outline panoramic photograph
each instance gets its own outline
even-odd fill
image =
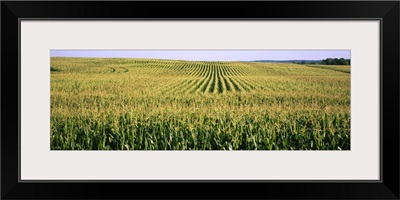
[[[335,151],[350,150],[350,102],[351,50],[346,50],[50,50],[50,150],[151,150],[155,151],[168,150],[224,150],[229,151],[252,150],[262,151],[275,150],[331,150]]]

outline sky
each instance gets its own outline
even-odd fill
[[[351,50],[50,50],[50,57],[87,57],[110,58],[152,58],[157,59],[188,60],[199,61],[197,60],[208,61],[243,61],[266,60],[320,60],[328,58],[341,58],[350,59]]]

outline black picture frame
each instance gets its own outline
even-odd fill
[[[151,199],[187,199],[191,198],[262,199],[399,199],[399,60],[399,1],[280,1],[253,1],[249,2],[235,1],[191,1],[114,1],[5,1],[1,1],[1,134],[1,199]],[[381,27],[381,135],[382,155],[381,160],[382,180],[377,182],[359,181],[355,182],[283,181],[181,181],[107,182],[84,181],[36,182],[19,182],[19,141],[18,134],[21,128],[19,122],[20,109],[19,38],[19,24],[21,18],[26,19],[178,19],[186,20],[240,19],[333,19],[337,20],[360,19],[381,19]]]

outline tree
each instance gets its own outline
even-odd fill
[[[337,64],[342,65],[349,65],[349,64],[344,58],[340,58],[339,61],[339,63]]]
[[[329,58],[322,60],[322,63],[328,65],[349,65],[350,63],[350,59],[347,59],[347,60],[343,58]]]
[[[324,60],[323,59],[323,63],[327,65],[333,65],[333,59],[332,58],[328,58]]]

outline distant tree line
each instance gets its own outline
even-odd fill
[[[293,63],[298,64],[317,64],[334,65],[350,65],[350,59],[338,58],[326,58],[328,59],[320,60],[296,60],[292,61]]]
[[[350,59],[338,58],[340,59],[336,58],[328,58],[323,60],[322,59],[322,64],[331,65],[350,65]]]
[[[293,61],[293,63],[298,64],[304,64],[302,65],[307,64],[323,64],[322,61],[323,60],[297,60]]]

